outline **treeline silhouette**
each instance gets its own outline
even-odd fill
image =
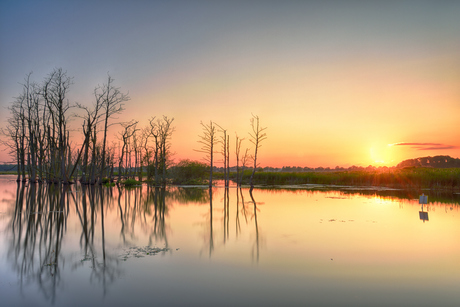
[[[398,168],[409,167],[421,167],[444,168],[453,168],[460,167],[460,159],[451,157],[446,155],[440,155],[432,157],[430,156],[411,159],[405,160],[397,165]]]

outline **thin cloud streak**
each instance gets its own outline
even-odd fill
[[[446,145],[447,146],[433,147],[424,147],[426,148],[420,147],[413,147],[416,148],[419,150],[441,150],[454,149],[458,148],[458,146]]]
[[[459,147],[457,146],[444,144],[438,143],[427,143],[407,142],[398,142],[400,143],[389,144],[389,146],[411,146],[411,148],[418,150],[442,150],[455,149]],[[430,146],[428,147],[425,146]]]

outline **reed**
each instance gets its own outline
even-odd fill
[[[460,189],[460,168],[449,168],[445,169],[427,168],[406,168],[404,169],[392,169],[383,171],[377,170],[354,171],[310,172],[296,172],[292,173],[282,172],[257,172],[254,176],[254,183],[261,185],[317,184],[341,185],[362,186],[380,186],[400,188],[415,188],[419,189],[423,188],[436,189]],[[232,178],[235,178],[235,174],[233,174]]]

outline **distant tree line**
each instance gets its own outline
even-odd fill
[[[430,157],[430,156],[413,159],[409,159],[403,161],[397,165],[398,168],[409,167],[422,167],[445,168],[449,168],[460,167],[460,159],[444,155],[437,155],[439,156]]]

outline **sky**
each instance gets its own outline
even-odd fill
[[[31,79],[40,83],[54,68],[63,68],[73,79],[68,101],[91,105],[93,89],[106,81],[108,73],[115,79],[115,85],[131,97],[118,121],[136,119],[144,127],[152,116],[173,116],[175,129],[172,140],[172,148],[176,161],[186,158],[199,160],[203,158],[198,141],[202,130],[200,123],[212,121],[226,129],[231,137],[231,148],[235,146],[235,134],[244,139],[242,148],[250,147],[249,136],[251,114],[259,116],[261,126],[266,127],[267,138],[259,151],[260,166],[344,167],[376,165],[393,166],[405,159],[439,155],[460,156],[460,1],[137,1],[42,1],[0,0],[0,125],[4,125],[9,115],[7,108],[21,92],[21,83],[29,72],[33,72]],[[3,148],[0,154],[0,162],[11,161]],[[74,132],[75,143],[81,142],[81,134]],[[72,123],[77,127],[81,125],[75,118]],[[232,155],[231,164],[236,164]]]

